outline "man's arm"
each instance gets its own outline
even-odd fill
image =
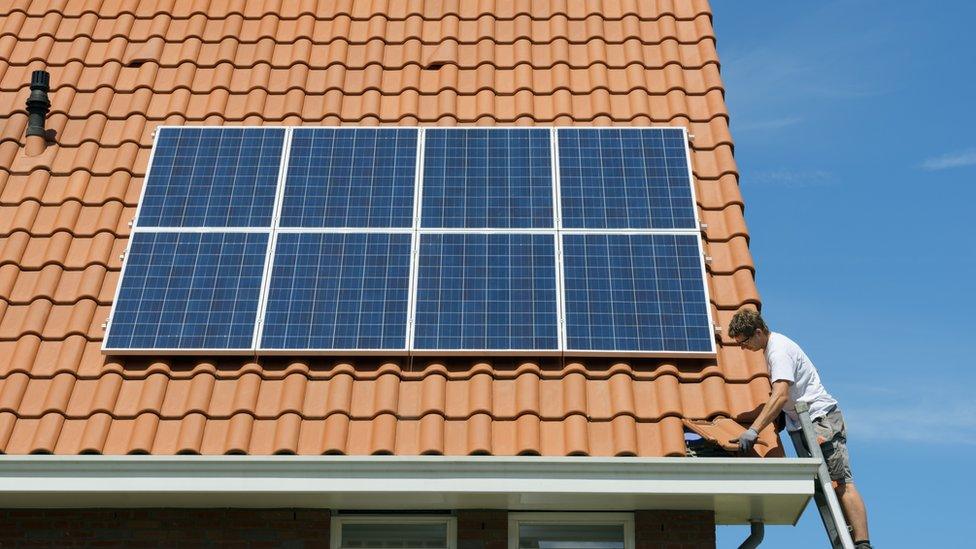
[[[757,417],[748,430],[738,437],[732,439],[728,442],[739,443],[741,451],[747,451],[751,448],[758,436],[758,433],[767,426],[779,415],[788,399],[788,395],[790,382],[785,380],[777,380],[772,385],[772,393]]]
[[[772,393],[758,416],[751,426],[757,433],[773,422],[780,413],[788,399],[789,388],[790,382],[783,380],[777,380],[772,385]]]

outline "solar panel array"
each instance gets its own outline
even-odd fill
[[[696,354],[715,352],[684,129],[674,128],[215,128],[165,127],[159,129],[104,347],[106,352],[353,353]]]

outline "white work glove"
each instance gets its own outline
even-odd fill
[[[740,451],[743,453],[747,453],[752,449],[758,438],[758,432],[751,428],[745,431],[736,439],[730,439],[730,442],[734,442],[738,443]]]

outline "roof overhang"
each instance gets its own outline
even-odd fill
[[[818,462],[812,459],[778,458],[646,458],[437,456],[152,456],[29,455],[0,457],[0,507],[76,508],[83,507],[299,507],[343,509],[398,510],[478,508],[521,510],[593,510],[678,509],[715,510],[717,524],[739,524],[758,519],[770,524],[795,524],[812,495]]]

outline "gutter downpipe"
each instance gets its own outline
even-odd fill
[[[755,549],[760,545],[764,538],[764,523],[759,521],[750,521],[751,533],[742,543],[739,547],[739,549]]]

